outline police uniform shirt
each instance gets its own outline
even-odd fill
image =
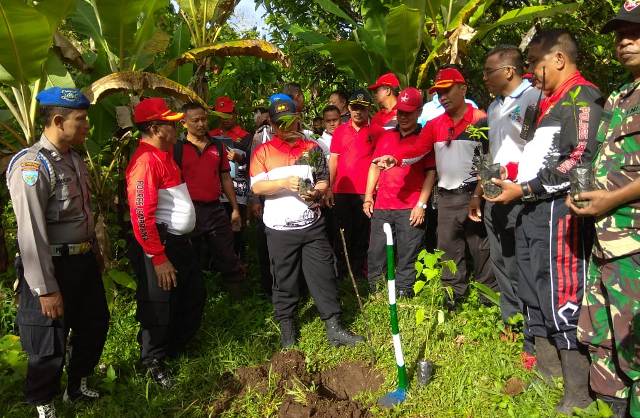
[[[58,283],[55,278],[50,245],[79,243],[91,240],[95,237],[93,216],[91,210],[87,168],[79,153],[71,149],[67,155],[62,155],[43,134],[40,141],[15,155],[11,161],[7,170],[7,181],[18,227],[17,237],[27,283],[34,294],[41,295],[59,291]]]

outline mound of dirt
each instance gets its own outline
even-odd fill
[[[362,391],[376,391],[384,382],[384,377],[364,363],[358,362],[346,362],[326,371],[311,374],[307,371],[304,354],[298,351],[292,350],[275,354],[269,362],[255,367],[245,367],[237,369],[235,373],[236,379],[228,383],[234,390],[224,390],[222,399],[217,400],[212,409],[221,412],[221,407],[228,406],[234,398],[243,396],[249,389],[265,394],[269,389],[269,375],[277,374],[275,394],[285,398],[279,410],[279,418],[363,418],[372,416],[366,407],[351,399]],[[305,402],[299,402],[290,395],[285,395],[288,389],[300,390],[301,386],[307,389]]]

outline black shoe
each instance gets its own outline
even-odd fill
[[[454,295],[452,298],[447,291],[446,293],[445,291],[445,295],[443,303],[445,309],[449,312],[454,312],[457,308],[458,302],[458,298]]]
[[[297,340],[297,336],[296,325],[294,319],[285,319],[280,321],[280,325],[281,337],[280,339],[282,348],[289,348],[295,344]]]
[[[352,346],[364,341],[364,337],[356,335],[345,329],[344,329],[340,323],[338,315],[335,315],[325,321],[326,332],[329,342],[335,347],[343,345]]]
[[[562,377],[562,369],[559,356],[559,353],[556,347],[548,338],[536,336],[535,339],[536,365],[536,369],[542,376],[548,385],[553,385],[553,377]]]
[[[590,364],[587,356],[578,350],[560,350],[561,365],[564,382],[564,395],[560,402],[556,408],[556,412],[571,415],[574,408],[585,408],[593,401],[589,393],[589,370]]]
[[[88,387],[87,384],[87,376],[80,379],[80,384],[74,384],[70,383],[67,387],[64,393],[63,398],[64,402],[92,401],[97,400],[100,396],[99,392]]]
[[[169,372],[166,367],[161,360],[153,359],[150,363],[146,365],[148,373],[152,378],[161,388],[166,389],[170,389],[174,384],[173,380]]]
[[[629,398],[624,399],[603,395],[597,394],[596,397],[601,400],[608,404],[612,411],[614,415],[610,418],[625,418],[629,416],[628,412],[629,404]]]
[[[397,297],[400,298],[405,298],[410,299],[416,296],[413,290],[414,289],[401,289],[397,291]]]

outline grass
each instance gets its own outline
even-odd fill
[[[519,360],[521,341],[502,341],[498,308],[480,306],[474,291],[460,312],[446,316],[444,323],[433,329],[426,347],[427,357],[436,364],[433,380],[427,387],[418,387],[414,375],[416,361],[425,348],[426,325],[415,326],[415,312],[424,299],[399,301],[400,330],[410,379],[410,388],[407,400],[394,410],[382,410],[374,404],[379,397],[395,387],[395,363],[388,321],[388,308],[384,291],[366,299],[364,313],[359,313],[351,285],[345,280],[340,285],[345,324],[362,335],[371,334],[370,344],[362,344],[354,348],[333,348],[326,342],[323,324],[311,302],[305,301],[299,308],[301,337],[297,348],[305,354],[309,371],[322,370],[350,359],[369,362],[385,376],[385,383],[377,393],[364,393],[357,399],[371,407],[371,413],[381,417],[553,417],[555,404],[561,395],[561,387],[550,388],[538,382],[534,373],[521,369]],[[104,397],[92,405],[68,406],[57,400],[59,415],[65,417],[213,417],[216,403],[223,395],[229,374],[239,367],[261,364],[279,350],[279,330],[273,319],[271,304],[255,293],[240,303],[232,303],[220,288],[217,276],[207,276],[208,300],[202,328],[186,355],[171,364],[177,374],[177,385],[168,392],[161,391],[145,375],[138,364],[137,325],[135,318],[135,304],[130,291],[122,288],[114,302],[108,339],[94,383],[101,387]],[[274,393],[278,376],[271,375],[266,394],[251,392],[228,403],[220,417],[276,417],[282,399]],[[35,410],[23,402],[21,379],[3,378],[0,368],[0,417],[33,417]],[[529,386],[522,394],[510,396],[503,393],[504,382],[513,377],[521,378]],[[307,387],[299,384],[289,394],[302,400]],[[247,287],[258,289],[257,279]]]

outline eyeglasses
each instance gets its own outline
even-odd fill
[[[483,76],[488,76],[499,70],[508,68],[512,68],[514,69],[517,67],[510,65],[505,65],[507,66],[502,66],[497,68],[491,69],[484,69],[482,72]]]

